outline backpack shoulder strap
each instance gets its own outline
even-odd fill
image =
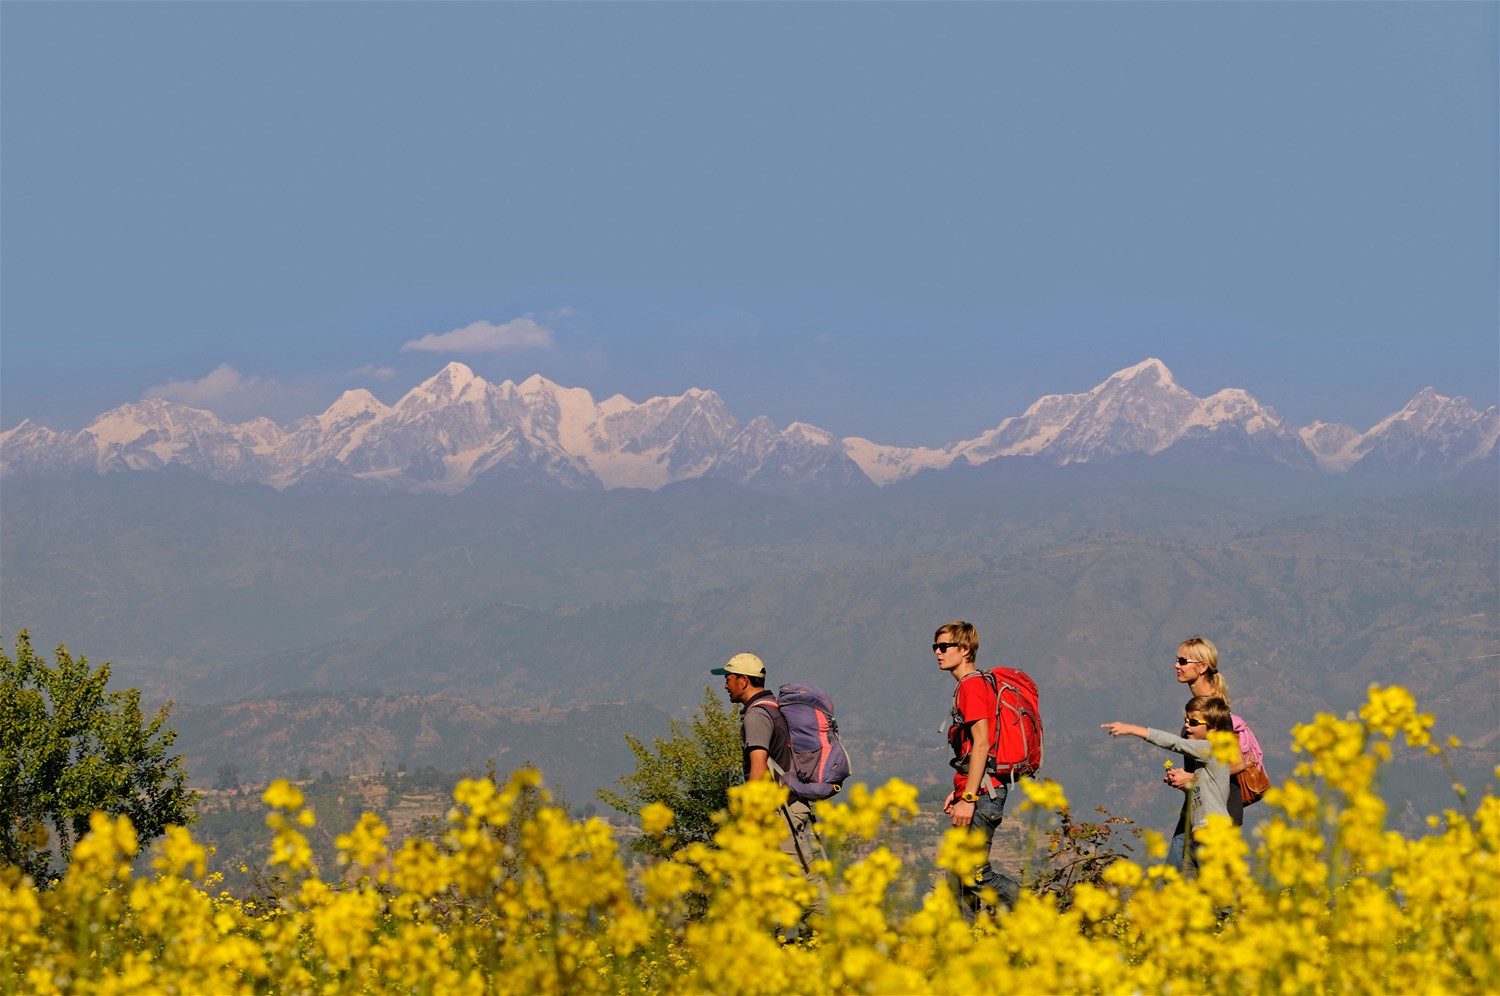
[[[962,718],[959,708],[959,693],[963,682],[975,677],[981,677],[988,686],[992,694],[996,696],[998,703],[998,687],[994,675],[988,670],[976,670],[960,678],[956,684],[954,690],[952,704],[952,716],[954,722],[961,722]]]
[[[963,682],[975,677],[982,678],[992,691],[998,693],[998,683],[993,671],[977,669],[957,680],[954,691],[954,701],[956,706],[960,689]]]
[[[790,787],[793,780],[789,772],[778,763],[768,750],[766,754],[767,767],[773,774],[778,784],[784,787]],[[776,708],[778,715],[780,711],[779,703],[772,699],[768,700],[762,699],[749,705],[763,705],[769,708]]]

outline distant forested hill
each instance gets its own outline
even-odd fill
[[[435,768],[445,773],[484,772],[491,760],[501,774],[528,764],[542,769],[553,789],[562,791],[575,811],[595,804],[595,790],[633,769],[623,743],[626,732],[649,739],[667,729],[666,715],[648,703],[604,703],[563,709],[507,707],[444,696],[415,694],[391,695],[365,691],[336,695],[304,693],[214,706],[180,706],[171,717],[189,770],[200,787],[208,787],[223,765],[232,765],[246,784],[264,784],[276,778],[316,778],[325,772],[339,778]]]
[[[1290,771],[1289,729],[1318,711],[1355,709],[1371,682],[1408,684],[1447,734],[1463,738],[1465,770],[1492,771],[1500,752],[1500,577],[1500,486],[1490,466],[1444,478],[1335,479],[1258,465],[1143,457],[1075,468],[1002,461],[922,475],[876,492],[791,500],[705,479],[646,491],[576,492],[517,487],[473,488],[454,498],[271,491],[159,474],[5,485],[0,623],[116,665],[116,679],[178,702],[185,749],[212,775],[220,743],[231,743],[257,766],[422,763],[423,728],[394,707],[329,714],[323,733],[308,725],[318,715],[259,701],[306,691],[336,699],[437,696],[477,709],[573,709],[613,702],[645,703],[661,713],[613,718],[580,771],[625,765],[622,731],[649,733],[698,704],[711,668],[741,649],[762,654],[775,681],[807,679],[833,692],[849,740],[869,761],[861,774],[936,779],[944,762],[935,749],[950,687],[926,648],[935,625],[960,616],[982,631],[981,662],[1023,665],[1040,680],[1049,728],[1048,773],[1136,806],[1161,804],[1135,753],[1098,737],[1104,719],[1171,723],[1185,698],[1169,667],[1178,640],[1199,632],[1219,643],[1236,710],[1253,722],[1277,772]],[[459,707],[439,738],[446,769],[484,758],[510,742]],[[230,715],[187,708],[219,702],[263,717],[255,728]],[[1449,777],[1437,770],[1414,783],[1445,788]]]

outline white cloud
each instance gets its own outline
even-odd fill
[[[160,398],[192,407],[217,408],[221,406],[242,407],[246,402],[279,392],[274,382],[260,377],[245,377],[228,364],[221,364],[212,371],[196,381],[172,381],[148,388],[143,394],[142,398]]]
[[[493,352],[521,348],[547,348],[553,345],[552,331],[527,315],[499,325],[484,321],[478,321],[462,328],[439,334],[430,334],[403,344],[400,350],[465,353]]]
[[[142,398],[160,398],[191,407],[209,410],[222,419],[232,422],[266,416],[282,424],[328,404],[329,386],[315,379],[280,380],[256,376],[245,376],[225,362],[200,379],[169,382],[151,387],[143,392]]]
[[[397,375],[397,369],[390,367],[378,367],[373,364],[366,364],[358,368],[348,371],[347,377],[366,377],[381,381],[389,381]]]

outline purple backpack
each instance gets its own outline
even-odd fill
[[[808,802],[827,799],[839,791],[850,774],[849,759],[840,741],[832,702],[826,694],[814,686],[800,683],[788,683],[779,687],[774,703],[764,698],[758,704],[777,707],[787,721],[790,734],[794,770],[786,772],[777,771],[783,782],[798,798]]]

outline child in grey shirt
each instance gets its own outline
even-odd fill
[[[1196,695],[1184,707],[1187,739],[1166,731],[1118,722],[1100,724],[1113,736],[1131,735],[1140,737],[1157,746],[1194,757],[1201,763],[1185,793],[1183,808],[1183,825],[1196,832],[1205,825],[1210,814],[1229,815],[1227,799],[1231,784],[1230,765],[1215,759],[1207,739],[1209,730],[1234,732],[1229,708],[1222,698]],[[1184,875],[1194,878],[1198,865],[1198,841],[1194,838],[1184,854]],[[1190,839],[1197,836],[1190,832]]]

